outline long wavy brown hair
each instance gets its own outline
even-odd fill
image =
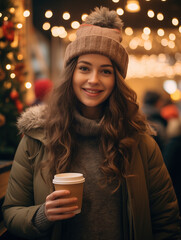
[[[120,74],[115,64],[113,63],[115,74],[115,86],[109,98],[104,102],[104,117],[101,123],[100,148],[104,157],[102,164],[100,168],[105,177],[106,182],[117,181],[119,187],[123,178],[129,174],[129,164],[132,158],[132,155],[137,136],[147,131],[149,128],[144,116],[139,112],[139,108],[137,102],[137,95],[125,82],[125,81]],[[77,58],[72,60],[70,64],[65,69],[62,77],[62,81],[58,83],[53,90],[50,103],[47,112],[46,128],[47,140],[46,148],[48,155],[47,161],[45,164],[49,171],[50,180],[52,179],[54,174],[57,173],[68,171],[71,163],[74,159],[76,155],[76,135],[74,129],[74,111],[78,105],[78,101],[74,93],[72,85],[72,78],[77,62]]]

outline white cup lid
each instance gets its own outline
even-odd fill
[[[57,174],[54,176],[53,183],[56,184],[74,184],[81,183],[85,182],[85,178],[84,178],[82,173],[60,173],[62,174]]]

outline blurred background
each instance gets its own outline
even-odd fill
[[[53,83],[59,80],[63,65],[63,58],[66,45],[75,39],[75,31],[84,20],[89,13],[97,6],[105,6],[112,10],[116,10],[124,24],[123,31],[123,45],[129,54],[129,64],[126,82],[134,89],[138,96],[138,102],[142,107],[144,94],[149,90],[158,92],[169,101],[175,104],[178,108],[180,114],[181,90],[181,0],[93,0],[89,1],[75,0],[58,1],[52,0],[0,0],[0,159],[8,159],[12,157],[20,139],[15,124],[18,116],[26,107],[30,106],[36,102],[38,97],[42,97],[44,89],[48,89],[49,82]],[[41,84],[36,88],[36,83],[41,81]]]

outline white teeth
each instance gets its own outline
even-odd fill
[[[101,91],[97,91],[91,90],[86,89],[87,92],[92,93],[97,93]]]

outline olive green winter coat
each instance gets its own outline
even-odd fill
[[[147,240],[180,239],[179,214],[177,201],[173,187],[159,149],[153,138],[145,134],[138,139],[138,146],[131,164],[130,170],[131,174],[126,179],[124,187],[128,194],[128,201],[123,210],[128,212],[130,229],[130,239],[139,240]],[[44,182],[40,174],[39,167],[40,162],[46,160],[46,155],[44,149],[44,144],[46,140],[43,129],[44,117],[44,107],[41,107],[41,110],[34,106],[19,122],[19,126],[24,134],[16,153],[11,172],[6,196],[3,206],[4,221],[8,229],[19,236],[29,239],[44,239],[43,234],[38,231],[32,224],[32,220],[37,210],[45,201],[47,195],[53,190],[53,186],[51,187]],[[51,240],[60,240],[61,230],[61,222],[56,222],[52,227],[52,235]],[[41,112],[37,118],[37,112]]]

